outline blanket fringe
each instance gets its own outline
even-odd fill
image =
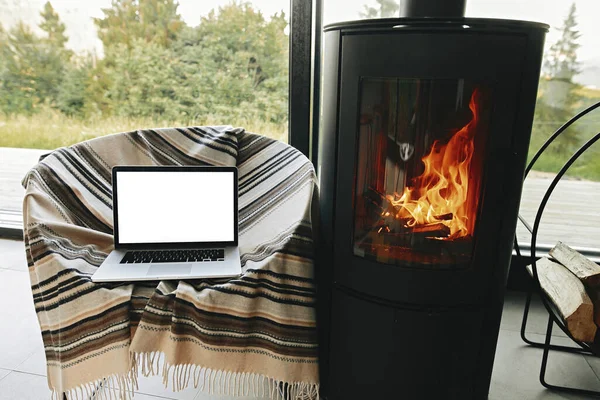
[[[268,397],[273,400],[319,400],[319,385],[302,382],[289,383],[262,375],[244,372],[236,372],[224,370],[216,370],[193,364],[172,364],[164,361],[164,354],[159,352],[150,352],[148,353],[132,353],[132,370],[137,376],[140,366],[142,376],[156,375],[161,371],[164,385],[176,392],[186,389],[192,383],[193,387],[212,395]]]
[[[133,369],[128,372],[123,374],[113,374],[94,381],[89,382],[70,389],[63,393],[52,387],[51,396],[51,400],[64,400],[65,397],[68,400],[133,400],[134,393],[138,386],[136,369]]]
[[[319,400],[319,385],[302,382],[289,383],[262,375],[244,372],[237,372],[211,369],[194,364],[171,364],[164,361],[164,354],[159,352],[131,353],[131,369],[128,373],[110,375],[97,380],[70,389],[64,393],[67,400],[133,400],[134,393],[138,388],[137,378],[140,371],[143,376],[155,376],[161,373],[165,387],[169,387],[169,380],[172,391],[176,392],[186,389],[192,383],[193,387],[212,395],[267,397],[272,400]],[[53,388],[51,400],[63,400],[62,394]]]

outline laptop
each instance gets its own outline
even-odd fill
[[[125,166],[116,166],[112,169],[113,191],[114,237],[114,249],[91,277],[96,282],[159,280],[233,277],[242,274],[238,244],[237,167]]]

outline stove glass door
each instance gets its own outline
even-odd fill
[[[423,268],[466,268],[472,257],[481,192],[486,139],[490,127],[491,93],[485,86],[463,79],[411,79],[362,77],[359,88],[360,108],[358,126],[356,164],[354,191],[354,216],[353,249],[354,255],[382,263]]]

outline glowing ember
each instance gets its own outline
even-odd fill
[[[413,180],[412,186],[405,187],[403,193],[386,196],[397,211],[395,217],[403,220],[406,226],[413,228],[423,225],[442,223],[450,229],[448,240],[471,235],[474,228],[474,217],[477,210],[477,201],[469,201],[470,168],[474,149],[474,136],[478,122],[479,108],[477,101],[478,91],[475,89],[470,100],[469,107],[473,115],[471,121],[454,134],[447,144],[442,144],[438,141],[434,141],[430,153],[422,158],[425,168],[424,172]]]

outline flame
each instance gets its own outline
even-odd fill
[[[475,90],[470,100],[469,107],[472,113],[472,120],[454,134],[446,145],[434,140],[430,153],[421,158],[425,168],[423,173],[414,179],[412,187],[405,187],[403,193],[386,196],[397,211],[395,217],[404,220],[406,227],[412,227],[435,223],[442,223],[450,229],[449,239],[453,239],[471,235],[474,228],[474,218],[477,206],[476,202],[469,201],[469,175],[474,149],[474,136],[478,122],[479,106],[476,100],[479,91]]]

